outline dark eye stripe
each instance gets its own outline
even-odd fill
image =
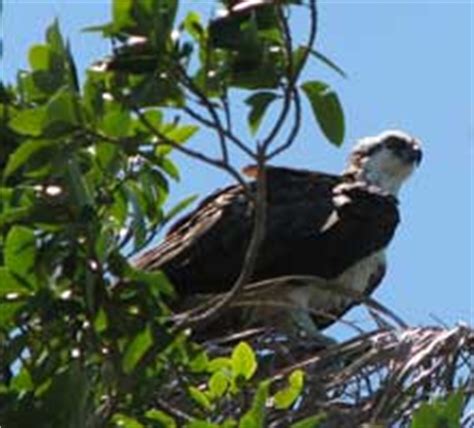
[[[396,150],[401,150],[407,147],[407,142],[401,139],[395,137],[391,137],[387,139],[385,143],[386,147]]]

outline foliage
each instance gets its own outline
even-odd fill
[[[343,74],[341,69],[313,47],[316,31],[316,2],[284,1],[225,1],[229,13],[208,21],[191,10],[178,23],[178,0],[114,0],[111,23],[87,29],[114,41],[112,56],[93,65],[84,75],[77,72],[71,48],[62,36],[57,21],[48,27],[44,43],[30,47],[29,70],[20,70],[15,85],[0,84],[0,172],[0,426],[73,427],[237,427],[292,426],[296,428],[330,426],[336,406],[316,405],[316,398],[332,403],[337,382],[352,382],[360,375],[356,359],[343,370],[333,362],[327,365],[320,382],[328,382],[316,395],[308,367],[283,368],[280,354],[259,339],[225,345],[192,343],[186,330],[175,324],[168,305],[175,292],[162,273],[137,270],[129,258],[147,246],[194,198],[187,198],[167,211],[170,183],[179,180],[179,167],[171,160],[175,150],[221,170],[239,181],[243,180],[230,159],[229,144],[260,165],[294,144],[301,122],[303,93],[322,132],[332,144],[340,145],[344,137],[344,119],[340,102],[327,83],[318,81],[300,82],[306,61],[315,59]],[[231,100],[244,96],[249,107],[248,128],[253,138],[246,142],[233,131]],[[306,6],[309,20],[308,41],[293,47],[290,9]],[[215,134],[218,157],[185,144],[203,128]],[[459,397],[445,404],[432,403],[439,418],[459,413]],[[369,364],[382,364],[362,352],[369,342],[361,341],[356,356]],[[462,355],[472,337],[463,330],[464,343],[455,342],[456,355]],[[401,386],[417,366],[414,362],[397,378]],[[414,415],[414,428],[427,418],[424,406]],[[349,343],[337,348],[342,362],[346,361]],[[264,115],[270,108],[277,112],[274,122]],[[458,360],[454,353],[448,355],[452,365]],[[388,331],[381,341],[396,336]],[[325,360],[328,350],[316,357]]]

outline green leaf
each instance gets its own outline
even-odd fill
[[[136,23],[132,17],[132,13],[134,0],[114,0],[113,3],[113,8],[112,13],[114,30],[118,32],[123,29]]]
[[[14,376],[11,382],[11,389],[20,393],[24,393],[33,389],[34,385],[30,374],[28,370],[23,366],[20,371]]]
[[[309,100],[315,117],[321,129],[330,142],[338,146],[342,144],[344,137],[345,128],[344,121],[344,116],[342,107],[336,94],[331,90],[327,84],[319,81],[311,81],[303,83],[302,88]]]
[[[206,394],[197,388],[192,386],[190,386],[188,390],[191,397],[194,401],[202,407],[207,410],[212,410],[212,404]]]
[[[185,425],[184,428],[221,428],[220,425],[202,420],[193,420]]]
[[[80,121],[78,115],[78,104],[74,94],[70,92],[70,90],[63,88],[52,98],[46,107],[46,114],[47,122],[45,126],[44,132],[47,132],[49,136],[54,137],[60,136],[64,133],[67,133],[76,128]]]
[[[25,287],[22,282],[17,279],[14,275],[12,275],[6,267],[2,266],[0,269],[0,297],[5,298],[15,296],[20,296],[24,294],[28,291]]]
[[[186,30],[195,40],[200,41],[203,36],[205,36],[205,31],[201,23],[200,15],[194,11],[190,11],[187,15],[183,23],[183,25]]]
[[[41,70],[46,71],[51,68],[52,58],[54,56],[54,52],[49,46],[45,45],[35,45],[30,48],[29,53],[29,61],[30,65],[33,70]]]
[[[158,426],[161,428],[177,428],[177,425],[174,419],[161,410],[151,409],[152,410],[148,410],[145,414],[145,417],[151,420],[158,422]]]
[[[425,403],[421,405],[419,409],[415,411],[413,417],[410,428],[424,428],[428,427],[433,428],[460,428],[459,422],[462,415],[464,399],[464,395],[462,391],[458,391],[443,399],[438,399],[431,403]]]
[[[209,372],[213,373],[217,371],[225,369],[231,371],[232,369],[232,363],[231,359],[224,357],[218,357],[210,360],[207,368],[208,368]]]
[[[6,165],[4,173],[4,177],[7,178],[21,167],[25,165],[29,159],[42,150],[58,143],[58,141],[54,140],[29,140],[21,144],[15,152],[11,154]]]
[[[199,129],[199,127],[194,125],[187,125],[179,126],[175,125],[177,126],[173,126],[171,130],[164,133],[167,138],[173,142],[177,144],[181,144],[185,142],[193,136]],[[163,144],[158,144],[157,150],[157,154],[161,155],[165,155],[172,151],[173,147],[165,143]]]
[[[76,156],[72,156],[68,160],[66,170],[68,182],[68,186],[72,191],[73,200],[76,206],[80,207],[80,209],[93,206],[93,201],[92,194],[91,190],[83,176],[81,172],[79,164]]]
[[[157,291],[154,293],[155,297],[159,297],[160,294],[171,295],[173,294],[173,287],[166,276],[162,271],[148,271],[135,269],[129,275],[130,279],[143,283],[153,291]]]
[[[120,428],[145,428],[144,425],[135,419],[123,414],[118,413],[113,416],[112,420],[114,424],[115,427]]]
[[[207,370],[209,363],[209,359],[206,351],[204,350],[200,350],[192,359],[189,363],[189,368],[191,372],[197,373],[201,373]]]
[[[149,350],[153,343],[153,337],[149,326],[141,332],[137,334],[127,347],[123,358],[122,365],[124,372],[128,374],[132,372],[136,366],[148,350]]]
[[[294,370],[289,377],[289,385],[285,388],[277,392],[274,397],[275,405],[276,409],[287,409],[294,404],[294,403],[300,395],[302,391],[304,383],[304,372],[301,370]]]
[[[345,78],[347,78],[347,74],[338,66],[331,60],[326,56],[320,52],[317,51],[311,48],[310,53],[310,54],[338,73],[340,75]]]
[[[46,41],[57,53],[64,54],[66,49],[65,48],[64,41],[61,34],[59,26],[59,22],[56,18],[53,23],[47,28],[46,33]]]
[[[176,181],[179,181],[180,177],[179,170],[175,164],[169,159],[169,158],[165,157],[161,159],[159,163],[161,167],[165,173]]]
[[[145,243],[146,237],[146,225],[144,209],[145,209],[144,203],[142,204],[141,192],[138,186],[133,182],[129,182],[126,188],[127,192],[128,201],[132,208],[132,218],[131,227],[133,232],[134,240],[134,247],[137,251]]]
[[[227,390],[229,386],[229,380],[223,371],[218,371],[213,374],[209,380],[208,383],[209,392],[213,398],[219,398],[223,396]]]
[[[187,208],[197,199],[197,195],[192,195],[184,199],[179,202],[167,212],[165,219],[165,221],[168,221],[175,217],[178,214]]]
[[[35,284],[36,282],[35,274],[36,250],[36,238],[34,232],[29,228],[22,226],[13,226],[10,230],[7,236],[5,244],[5,265],[13,275],[30,284]]]
[[[248,380],[252,377],[255,372],[257,368],[257,363],[256,358],[254,352],[250,346],[245,342],[240,342],[234,349],[231,356],[233,375],[234,378],[237,378],[241,376]]]
[[[193,125],[184,125],[182,126],[178,126],[174,127],[171,131],[166,133],[166,136],[171,140],[177,143],[183,143],[188,140],[199,130],[199,126]]]
[[[256,133],[261,123],[264,114],[266,110],[271,103],[278,96],[270,92],[261,92],[248,97],[245,103],[251,107],[251,109],[248,117],[248,121],[252,134]]]
[[[43,130],[46,120],[46,110],[43,108],[35,108],[31,109],[23,110],[12,118],[9,123],[9,127],[14,131],[22,135],[40,136],[42,134]]]
[[[296,422],[291,425],[290,428],[316,428],[320,427],[327,417],[325,413],[320,413],[320,414],[313,416],[311,416]]]
[[[94,320],[94,330],[98,333],[102,333],[107,329],[108,325],[108,320],[107,315],[103,308],[101,308],[98,312]]]
[[[256,392],[250,409],[241,419],[239,424],[239,428],[265,428],[265,409],[266,403],[268,396],[268,392],[270,383],[268,381],[264,381],[259,384]]]
[[[109,136],[116,137],[125,137],[129,135],[129,133],[131,122],[130,114],[128,111],[121,109],[114,109],[107,112],[103,118],[101,125],[102,130]]]

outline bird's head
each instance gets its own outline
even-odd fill
[[[398,130],[387,130],[378,135],[360,139],[352,151],[349,158],[349,164],[345,172],[357,180],[362,180],[379,187],[384,191],[396,196],[402,184],[412,173],[416,167],[420,164],[422,157],[421,145],[418,140],[403,132]]]

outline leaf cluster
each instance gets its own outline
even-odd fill
[[[259,150],[242,141],[232,128],[231,91],[245,91],[248,96],[250,131],[256,133],[270,104],[281,107],[281,113],[264,142],[267,157],[291,109],[300,110],[298,78],[308,56],[309,46],[293,50],[288,13],[298,2],[264,2],[228,4],[228,14],[206,22],[193,10],[177,23],[178,2],[173,0],[113,1],[111,23],[92,28],[114,43],[112,56],[96,63],[85,73],[78,73],[70,44],[62,37],[58,21],[47,27],[45,41],[30,47],[28,70],[19,70],[15,84],[0,83],[0,177],[0,424],[8,426],[174,426],[184,419],[160,404],[160,396],[172,382],[181,382],[192,403],[190,426],[212,420],[206,413],[244,398],[247,383],[255,384],[256,358],[251,348],[241,343],[225,361],[210,360],[204,374],[192,368],[203,349],[189,341],[185,332],[171,328],[169,304],[175,292],[163,273],[142,271],[130,264],[130,257],[147,246],[179,212],[194,200],[189,197],[167,210],[171,182],[179,181],[180,173],[171,156],[177,151],[222,170],[241,180],[229,157],[228,144],[232,144],[255,160]],[[343,136],[343,112],[333,92],[311,91],[321,83],[306,82],[304,88],[323,131],[333,143],[341,144]],[[228,426],[262,426],[269,385],[264,383],[250,402],[242,402],[237,413],[230,412]],[[185,145],[202,127],[215,133],[221,154],[216,158]],[[292,375],[289,386],[274,395],[276,409],[290,407],[302,389],[301,374]],[[329,94],[338,107],[327,116],[315,107]],[[293,142],[299,126],[297,116],[287,146]],[[197,383],[208,376],[204,392]]]

